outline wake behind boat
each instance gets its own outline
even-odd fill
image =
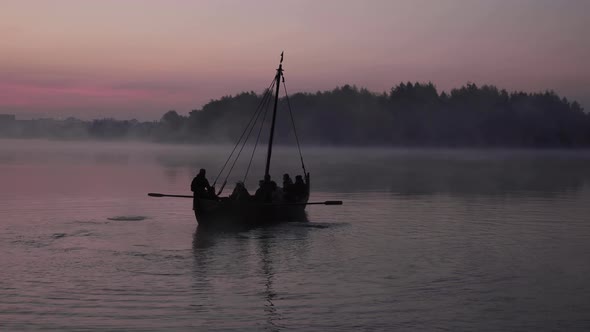
[[[202,168],[191,184],[192,196],[186,195],[171,195],[152,193],[147,194],[153,197],[180,197],[193,198],[193,210],[199,226],[206,227],[251,226],[286,221],[295,221],[306,220],[305,209],[307,205],[341,205],[342,201],[309,202],[310,190],[310,173],[306,170],[293,116],[288,97],[282,68],[283,56],[281,52],[281,60],[274,79],[266,90],[256,110],[251,117],[238,141],[211,186],[206,178],[206,171]],[[303,175],[297,175],[294,182],[288,174],[284,174],[281,188],[271,179],[270,170],[278,102],[281,83],[283,83],[286,99],[298,149]],[[270,101],[274,96],[274,101],[267,149],[265,171],[263,179],[259,181],[259,186],[254,195],[250,194],[244,184],[248,175],[257,146],[264,126],[264,122],[270,106]],[[227,196],[221,195],[229,177],[233,170],[255,128],[259,129],[243,180],[237,183],[231,195]],[[225,172],[225,177],[219,193],[215,191],[215,186]]]

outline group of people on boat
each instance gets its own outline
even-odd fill
[[[239,201],[244,201],[253,200],[261,202],[296,202],[304,198],[307,193],[307,187],[301,175],[296,175],[294,183],[289,174],[283,174],[283,186],[281,187],[267,175],[264,179],[259,181],[259,186],[254,195],[250,195],[243,182],[237,182],[229,199]],[[202,168],[193,180],[191,184],[191,191],[193,191],[195,198],[200,198],[217,199],[219,198],[215,192],[215,188],[211,186],[206,178],[206,170]]]

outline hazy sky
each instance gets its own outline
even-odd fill
[[[213,0],[209,1],[169,0],[0,0],[0,113],[13,113],[22,118],[48,116],[57,117],[74,116],[85,118],[105,117],[155,119],[171,108],[183,113],[200,107],[211,99],[246,90],[260,91],[271,82],[281,51],[285,51],[285,74],[290,92],[324,90],[348,83],[366,87],[377,92],[385,91],[401,81],[431,81],[444,91],[468,82],[495,84],[503,88],[530,91],[551,89],[569,98],[579,100],[586,109],[590,109],[590,36],[590,0],[407,0],[361,0]]]

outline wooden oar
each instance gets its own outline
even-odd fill
[[[259,205],[268,206],[286,206],[309,205],[342,205],[344,201],[325,201],[323,202],[317,202],[295,203],[275,203],[261,204]],[[156,193],[148,193],[148,196],[153,197],[165,197],[188,198],[193,198],[193,196],[191,195],[176,195]]]
[[[169,197],[186,198],[193,198],[193,196],[191,195],[173,195],[169,194],[153,193],[148,193],[148,196],[153,197]]]
[[[267,206],[290,206],[311,205],[343,205],[343,201],[326,201],[322,202],[316,202],[296,203],[298,202],[292,203],[288,203],[290,202],[284,203],[270,203],[262,204],[260,205]]]

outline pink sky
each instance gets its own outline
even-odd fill
[[[281,51],[285,50],[285,73],[291,92],[324,90],[348,83],[366,87],[377,92],[385,91],[401,81],[431,81],[444,90],[470,82],[495,84],[503,88],[530,91],[551,89],[590,108],[590,38],[586,35],[590,28],[590,1],[582,0],[444,0],[384,0],[362,1],[328,0],[193,1],[171,0],[3,0],[0,12],[0,113],[14,113],[20,118],[77,116],[84,119],[99,117],[157,119],[170,108],[185,114],[212,99],[246,90],[261,91],[272,79]]]

